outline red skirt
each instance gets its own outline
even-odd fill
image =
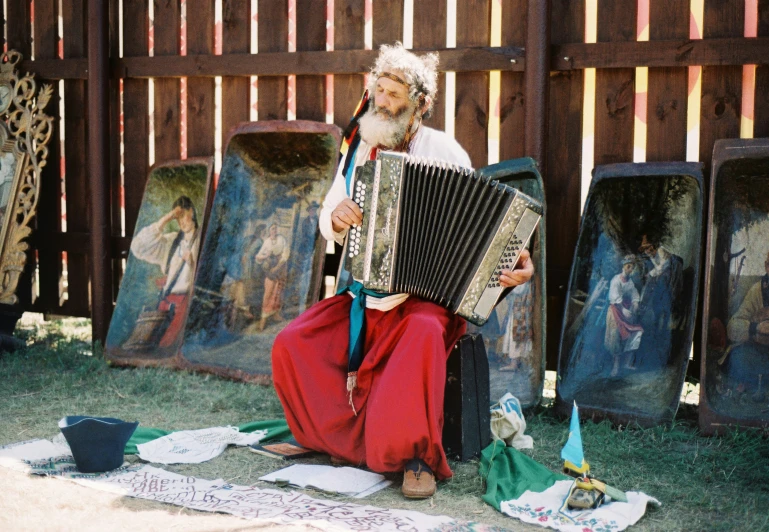
[[[188,303],[188,299],[187,295],[181,294],[169,294],[158,304],[158,310],[167,311],[174,305],[174,315],[171,322],[158,343],[158,347],[165,348],[174,345],[177,341],[186,321],[186,312]]]
[[[365,357],[358,373],[357,387],[352,394],[357,416],[353,413],[346,388],[347,377],[349,312],[352,299],[347,293],[319,302],[292,322],[275,340],[272,354],[274,383],[292,433],[300,444],[379,472],[402,472],[407,460],[420,457],[432,468],[439,480],[452,476],[442,445],[443,411],[447,356],[466,328],[465,320],[441,307],[413,296],[387,313],[366,308],[366,326]]]

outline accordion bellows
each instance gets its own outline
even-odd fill
[[[369,289],[391,293],[407,293],[421,297],[445,307],[477,325],[484,324],[505,289],[498,282],[501,269],[512,269],[537,226],[542,214],[542,204],[511,187],[452,164],[412,157],[401,153],[380,152],[375,159],[356,169],[356,178],[352,197],[364,212],[363,224],[349,231],[344,249],[351,275]]]

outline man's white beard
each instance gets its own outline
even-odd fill
[[[359,125],[359,129],[362,140],[369,145],[392,149],[400,145],[403,141],[412,115],[415,109],[415,104],[406,107],[393,117],[384,108],[378,108],[374,105],[360,118]]]

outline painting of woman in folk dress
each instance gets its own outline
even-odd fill
[[[677,409],[692,342],[697,295],[702,221],[702,178],[699,165],[684,163],[641,163],[608,165],[596,168],[585,208],[570,281],[559,356],[559,378],[557,382],[557,406],[568,414],[575,399],[583,412],[607,417],[622,423],[634,422],[649,425],[672,420]]]
[[[183,327],[188,303],[188,296],[192,284],[197,263],[201,230],[194,203],[188,196],[182,195],[174,202],[171,210],[156,221],[138,232],[131,243],[131,252],[136,259],[159,266],[161,275],[155,279],[159,291],[157,311],[168,313],[168,319],[157,345],[161,349],[170,347],[174,344]],[[130,338],[123,346],[127,350],[151,347]],[[165,231],[172,220],[178,225],[179,231]]]
[[[182,162],[178,161],[160,164],[151,170],[138,216],[127,262],[106,342],[107,357],[116,362],[128,364],[174,365],[173,359],[180,347],[195,275],[197,269],[209,189],[212,182],[212,161],[208,159],[189,159]]]

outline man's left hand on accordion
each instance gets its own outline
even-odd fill
[[[506,288],[514,287],[529,281],[533,275],[534,271],[534,266],[529,253],[528,249],[523,249],[514,270],[503,269],[500,273],[499,280],[500,285]]]

